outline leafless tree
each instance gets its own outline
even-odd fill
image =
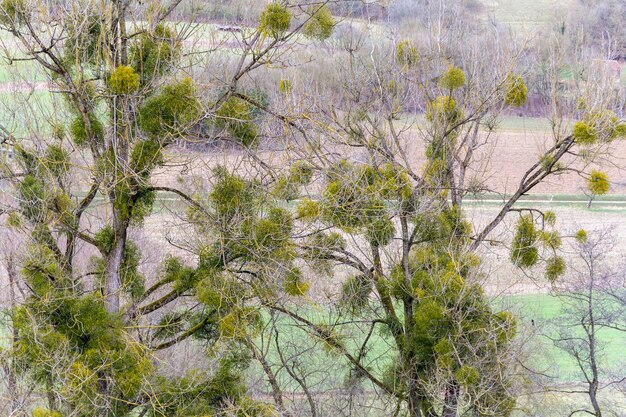
[[[570,412],[570,416],[581,413],[597,416],[617,415],[620,401],[615,398],[617,388],[626,381],[626,375],[612,375],[608,368],[624,369],[624,363],[608,364],[605,352],[607,347],[606,336],[626,331],[624,324],[626,314],[623,264],[617,265],[611,255],[617,248],[617,241],[608,228],[590,233],[587,237],[581,238],[575,248],[575,255],[566,278],[553,286],[554,294],[562,304],[562,313],[547,330],[555,334],[547,334],[554,344],[574,362],[584,389],[567,389],[563,392],[587,395],[589,405]],[[605,391],[611,400],[603,400],[598,396]]]

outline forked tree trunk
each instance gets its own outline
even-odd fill
[[[114,227],[115,237],[111,251],[106,255],[105,288],[105,306],[108,313],[119,313],[120,309],[121,271],[127,237],[127,222],[116,219]]]

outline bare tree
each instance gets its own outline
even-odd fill
[[[553,288],[554,294],[562,304],[562,315],[548,329],[554,329],[555,335],[548,334],[554,345],[573,360],[582,379],[584,390],[568,389],[568,393],[585,394],[588,398],[589,406],[571,411],[569,415],[584,413],[596,416],[609,415],[614,411],[610,403],[599,398],[599,394],[604,390],[613,390],[626,380],[624,375],[611,375],[607,368],[623,369],[623,364],[608,364],[604,352],[607,344],[603,341],[608,332],[625,332],[624,321],[626,310],[623,301],[624,291],[622,270],[614,264],[615,260],[610,257],[616,248],[617,240],[607,229],[587,234],[580,234],[578,242],[575,247],[576,255],[565,279],[555,284]]]

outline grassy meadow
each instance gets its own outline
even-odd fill
[[[482,12],[487,17],[492,17],[502,24],[512,25],[518,29],[529,28],[552,21],[558,21],[558,15],[562,17],[564,12],[576,2],[576,0],[480,0],[479,3],[482,4]]]

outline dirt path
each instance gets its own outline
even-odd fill
[[[23,81],[19,82],[6,82],[0,83],[0,93],[5,92],[22,92],[41,91],[45,91],[50,90],[51,87],[48,82],[28,82]]]

